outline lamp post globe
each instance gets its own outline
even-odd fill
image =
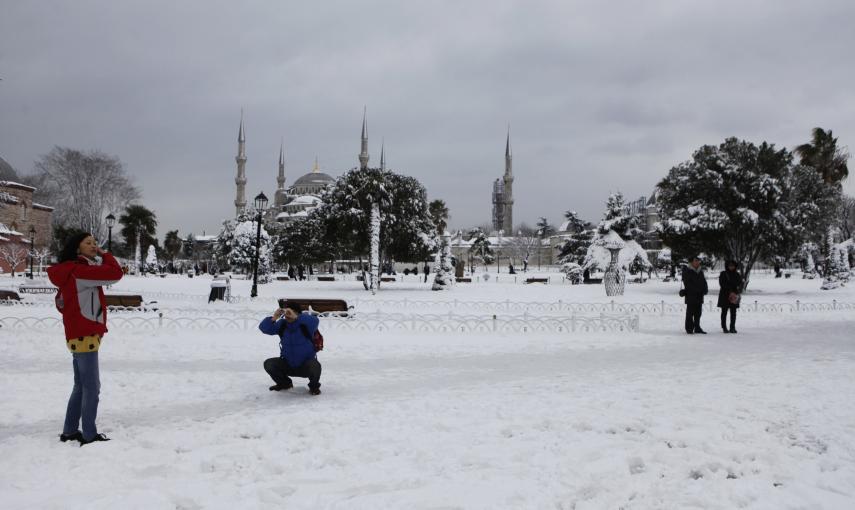
[[[255,208],[257,212],[257,233],[254,257],[253,258],[253,282],[251,290],[251,297],[253,298],[257,297],[257,284],[258,268],[260,249],[260,243],[261,225],[263,217],[263,213],[266,208],[268,200],[262,191],[255,197],[254,202]]]
[[[33,225],[29,230],[30,238],[30,279],[32,280],[34,277],[34,264],[33,266],[35,251],[35,247],[34,240],[36,231]]]
[[[105,219],[108,230],[108,246],[107,251],[111,251],[112,237],[112,229],[115,224],[116,218],[111,212]]]

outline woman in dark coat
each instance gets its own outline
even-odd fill
[[[726,262],[725,267],[725,271],[720,272],[719,281],[720,288],[717,306],[721,308],[721,325],[724,333],[737,333],[735,328],[736,314],[736,309],[739,308],[739,303],[743,287],[743,281],[741,276],[737,270],[737,262],[731,260]],[[730,324],[728,330],[726,321],[728,312],[730,310]]]

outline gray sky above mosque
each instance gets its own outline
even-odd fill
[[[852,99],[855,1],[695,1],[531,2],[492,1],[374,2],[146,1],[5,2],[0,24],[0,155],[25,174],[35,159],[55,145],[100,150],[120,157],[143,192],[143,203],[157,211],[162,233],[167,229],[213,233],[234,211],[237,135],[241,107],[246,122],[248,199],[263,189],[270,197],[275,189],[280,140],[285,142],[287,185],[311,169],[317,156],[322,170],[334,176],[357,165],[363,106],[367,106],[371,165],[378,165],[383,138],[389,168],[419,178],[432,198],[443,198],[450,207],[453,228],[489,222],[491,182],[503,173],[506,129],[510,125],[514,162],[515,220],[532,224],[542,215],[559,224],[566,209],[576,209],[585,219],[599,220],[608,193],[621,190],[629,199],[648,194],[672,165],[689,158],[696,147],[734,136],[758,142],[766,140],[791,148],[807,140],[814,125],[830,129],[855,150],[855,103]]]

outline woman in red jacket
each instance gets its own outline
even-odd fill
[[[120,280],[123,274],[119,265],[113,256],[99,248],[93,236],[87,233],[82,233],[72,237],[61,252],[58,263],[47,270],[51,281],[59,290],[56,300],[57,307],[62,314],[67,346],[73,357],[74,385],[68,404],[63,432],[60,436],[61,441],[78,440],[81,446],[92,442],[110,440],[103,434],[99,434],[95,423],[99,398],[100,386],[98,362],[98,351],[103,335],[107,332],[106,321],[107,312],[102,286],[112,284]],[[78,428],[82,416],[82,433]]]

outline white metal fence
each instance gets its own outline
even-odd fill
[[[354,316],[343,317],[325,314],[322,319],[322,330],[379,332],[452,333],[508,333],[517,334],[540,333],[608,332],[634,332],[639,330],[639,319],[637,315],[603,314],[593,316],[573,315],[564,317],[520,315],[514,316],[504,315],[410,314],[365,313]],[[204,317],[171,315],[159,312],[155,314],[115,314],[109,318],[110,329],[163,330],[243,330],[254,329],[261,320],[258,315]],[[40,317],[28,316],[20,317],[0,316],[0,328],[15,330],[41,330],[60,329],[62,325],[61,318],[56,316]]]
[[[434,312],[445,310],[457,312],[510,313],[539,314],[552,313],[569,314],[576,313],[585,314],[616,313],[644,315],[663,315],[682,314],[686,311],[683,303],[670,301],[625,303],[615,301],[601,302],[547,301],[543,302],[503,300],[492,301],[478,300],[442,300],[405,299],[396,300],[364,298],[358,298],[347,301],[352,308],[351,313],[389,313],[399,310],[427,310]],[[270,308],[269,299],[253,301],[246,297],[243,307],[231,303],[217,302],[201,306],[171,305],[167,303],[151,304],[140,307],[107,307],[111,311],[129,312],[152,311],[163,311],[171,315],[214,315],[218,316],[255,315]],[[829,302],[804,302],[797,300],[790,302],[767,302],[743,300],[739,311],[755,313],[785,313],[855,311],[855,302],[849,302],[833,300]],[[54,308],[53,301],[36,300],[28,301],[2,300],[0,304],[0,315],[3,309],[28,308]],[[704,303],[705,311],[715,311],[716,300],[709,300]],[[193,296],[180,294],[184,297]]]

